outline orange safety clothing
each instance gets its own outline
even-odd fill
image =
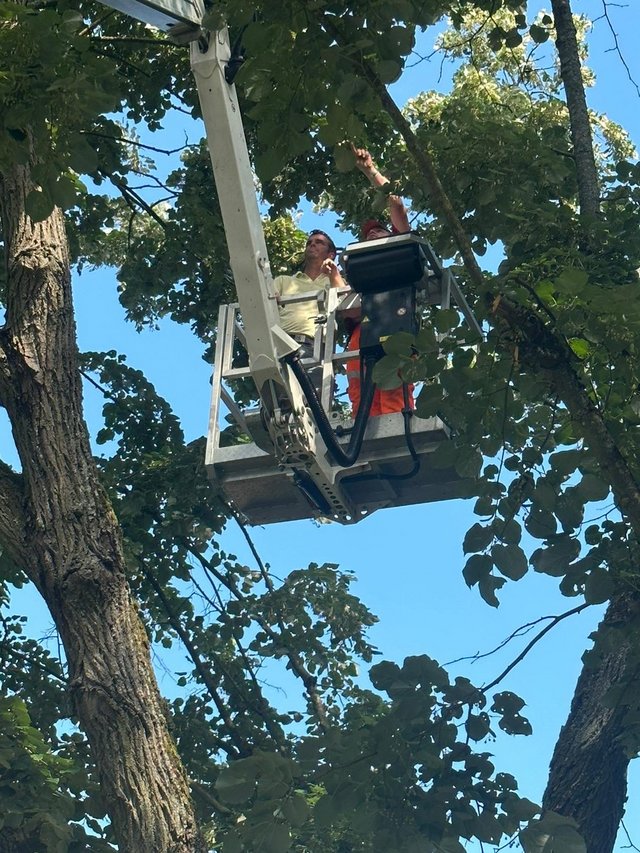
[[[370,416],[378,416],[402,411],[404,407],[404,396],[402,384],[397,388],[389,390],[375,389]],[[348,394],[352,407],[352,415],[355,419],[360,403],[361,392],[360,357],[351,359],[345,363],[348,385]],[[360,324],[358,323],[350,336],[347,346],[347,350],[358,350],[360,345]],[[413,392],[415,387],[409,383],[407,387],[410,407],[414,408]]]

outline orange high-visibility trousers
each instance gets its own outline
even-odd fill
[[[401,384],[398,388],[387,390],[376,389],[370,411],[370,416],[378,416],[402,411],[404,407],[404,394]],[[361,394],[360,356],[345,362],[348,385],[348,394],[352,407],[352,417],[356,416],[360,404]],[[360,345],[360,324],[358,324],[350,336],[347,347],[348,350],[358,350]],[[414,388],[413,383],[407,386],[410,408],[414,408],[413,392]]]

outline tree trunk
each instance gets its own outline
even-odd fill
[[[113,511],[99,482],[83,417],[66,237],[62,213],[57,208],[46,221],[34,224],[25,213],[25,198],[32,186],[29,167],[15,167],[0,179],[0,204],[7,265],[7,324],[0,331],[0,401],[7,409],[22,467],[22,505],[0,484],[3,502],[14,501],[12,521],[0,520],[0,542],[7,547],[42,593],[60,633],[68,663],[71,694],[81,727],[87,733],[120,850],[130,853],[191,853],[205,850],[195,821],[186,775],[168,730],[163,701],[159,694],[150,660],[148,639],[127,586],[120,533]],[[20,538],[15,535],[15,519],[21,521]]]
[[[552,7],[556,32],[556,46],[560,62],[560,70],[565,92],[570,118],[570,124],[576,169],[581,215],[595,218],[599,209],[599,190],[593,143],[592,132],[585,95],[576,33],[570,0],[552,0]]]
[[[611,853],[624,812],[627,788],[626,778],[629,760],[619,739],[625,732],[628,706],[621,703],[610,709],[602,701],[612,687],[620,683],[628,667],[631,649],[630,640],[622,644],[607,642],[606,634],[619,624],[626,625],[639,614],[640,600],[637,595],[629,593],[613,599],[600,626],[595,648],[603,644],[602,658],[597,666],[585,665],[579,678],[567,722],[561,730],[550,765],[550,774],[543,800],[543,808],[574,818],[586,843],[587,853]]]

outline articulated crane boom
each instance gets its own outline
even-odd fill
[[[333,430],[341,416],[332,411],[334,372],[348,357],[335,351],[336,320],[344,293],[318,294],[318,328],[313,359],[322,366],[322,401],[318,399],[296,355],[300,345],[282,330],[239,106],[233,82],[233,59],[226,28],[208,33],[201,28],[205,10],[201,0],[107,0],[104,4],[169,33],[173,40],[190,45],[192,69],[196,82],[239,304],[221,307],[206,459],[207,469],[250,524],[305,518],[326,518],[351,524],[378,508],[454,497],[459,493],[460,479],[454,472],[426,470],[420,463],[449,433],[439,418],[421,419],[410,429],[410,411],[368,419],[368,409],[351,425],[344,414],[337,430]],[[417,289],[422,288],[423,301],[448,306],[451,294],[471,324],[476,323],[450,272],[443,269],[427,243],[411,234],[349,246],[344,257],[349,275],[349,255],[355,279],[365,282],[359,290],[364,307],[381,303],[400,315],[415,310]],[[252,413],[239,408],[224,383],[239,378],[252,378],[262,405]],[[227,447],[221,443],[221,404],[225,405],[238,429],[255,441]],[[388,282],[371,294],[369,271],[389,269]],[[236,368],[233,355],[239,345],[248,353],[248,368]],[[397,281],[398,263],[411,271],[405,282]],[[380,263],[379,250],[386,252],[387,262]],[[346,436],[351,430],[358,439],[354,442]]]
[[[280,466],[299,482],[304,481],[311,495],[315,495],[321,512],[352,517],[353,509],[335,482],[336,467],[328,460],[298,382],[291,369],[282,359],[300,347],[280,326],[278,309],[236,91],[225,75],[232,54],[226,28],[210,35],[208,45],[204,51],[200,40],[191,42],[191,66],[195,76],[223,221],[244,331],[244,344],[248,353],[250,373],[265,407],[269,412],[268,427]],[[208,466],[215,476],[214,459],[208,459]],[[288,404],[282,407],[282,400],[288,398]]]

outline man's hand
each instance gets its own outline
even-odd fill
[[[366,148],[357,148],[351,143],[352,152],[354,153],[356,167],[368,178],[374,188],[380,188],[389,183],[388,178],[379,172],[374,163],[370,153]]]
[[[368,176],[376,170],[371,156],[368,150],[364,148],[356,148],[351,142],[351,147],[354,154],[356,167],[366,175]]]
[[[333,287],[337,287],[346,286],[336,262],[332,259],[327,258],[323,262],[321,268],[321,272],[329,277],[330,285]]]

